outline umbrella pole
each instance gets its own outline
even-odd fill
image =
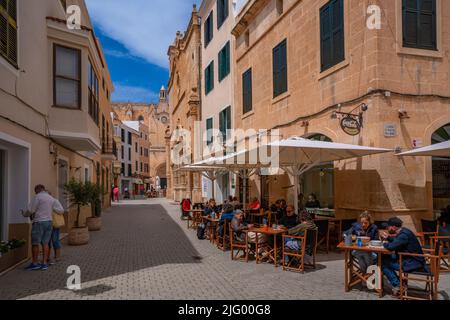
[[[295,170],[294,171],[294,194],[295,192],[294,199],[294,206],[296,214],[300,213],[299,212],[298,197],[298,190],[299,180],[299,176]]]
[[[247,183],[247,174],[246,170],[244,170],[243,179],[243,208],[245,211],[246,207],[246,199],[247,201],[246,197]]]

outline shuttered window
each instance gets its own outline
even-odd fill
[[[242,77],[243,89],[243,114],[245,114],[251,111],[252,111],[252,69],[249,69],[244,73]]]
[[[228,0],[217,0],[217,28],[220,29],[220,28],[223,24],[227,18],[229,14],[229,11]]]
[[[433,50],[437,50],[437,45],[436,14],[436,0],[403,0],[403,46],[413,48]]]
[[[17,51],[18,46],[17,35],[17,4],[16,0],[0,0],[0,55],[16,68],[18,67],[18,56]]]
[[[91,117],[94,121],[95,123],[99,124],[99,82],[98,77],[93,66],[91,62],[89,60],[89,64],[88,87],[89,97],[88,106],[88,110]]]
[[[207,145],[211,145],[213,142],[213,118],[210,118],[206,120],[207,139]]]
[[[229,41],[219,53],[218,57],[219,65],[219,82],[221,81],[229,75],[230,71],[230,43]]]
[[[321,45],[321,71],[324,71],[345,60],[345,54],[344,21],[344,13],[343,0],[332,0],[320,9],[320,23]]]
[[[212,10],[210,14],[208,17],[205,22],[204,27],[204,44],[205,48],[207,47],[213,38],[213,12]]]
[[[274,98],[286,92],[288,87],[287,70],[287,40],[285,40],[273,49],[273,94]]]
[[[229,130],[231,130],[231,106],[229,106],[221,112],[220,111],[219,118],[219,129],[221,133],[224,140],[228,139],[228,138],[230,134]]]
[[[206,95],[210,93],[214,88],[214,62],[213,60],[205,70],[205,93]]]
[[[56,45],[54,45],[54,68],[53,72],[54,106],[75,109],[81,109],[81,50]],[[98,117],[96,122],[98,125]]]

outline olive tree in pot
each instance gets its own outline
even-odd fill
[[[89,202],[90,202],[92,213],[92,217],[87,219],[87,224],[89,231],[97,231],[101,230],[102,224],[101,214],[102,208],[102,204],[101,199],[102,191],[100,186],[92,183],[88,183],[87,186],[90,190],[90,198]]]
[[[77,211],[77,218],[75,222],[75,226],[69,231],[68,241],[70,245],[86,245],[89,241],[89,231],[86,225],[82,225],[80,219],[81,212],[81,208],[90,204],[90,189],[85,183],[74,180],[73,178],[70,182],[65,185],[66,194],[68,195],[71,207],[76,207]]]

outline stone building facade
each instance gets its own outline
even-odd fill
[[[381,0],[373,2],[379,7],[368,9],[372,2],[356,0],[251,0],[238,16],[233,32],[236,38],[235,55],[235,126],[244,129],[279,129],[282,138],[297,136],[353,144],[388,148],[398,151],[449,139],[450,127],[450,3],[446,1],[411,1],[414,7],[402,8],[402,0]],[[392,153],[339,162],[321,167],[303,177],[300,187],[305,195],[312,192],[318,194],[323,207],[335,208],[337,217],[355,217],[364,210],[372,212],[378,221],[394,215],[401,216],[409,225],[419,228],[420,219],[431,219],[434,211],[450,203],[449,160],[425,158],[401,158]],[[270,176],[253,180],[250,194],[267,198],[271,202],[284,197],[293,202],[296,195],[292,194],[292,183],[287,176]],[[347,134],[341,126],[342,114],[338,112],[355,114],[350,124],[354,126],[360,119],[362,126],[355,136]],[[414,32],[416,25],[410,26],[418,3],[423,17],[420,37]],[[372,16],[381,18],[381,26],[369,28]],[[250,89],[243,84],[246,72],[251,72]],[[404,14],[410,18],[408,24],[403,18]]]
[[[119,120],[125,123],[128,121],[140,121],[145,127],[142,131],[144,135],[142,140],[143,152],[143,157],[141,158],[143,165],[143,170],[142,175],[146,177],[150,180],[149,187],[156,189],[165,190],[167,185],[167,162],[166,143],[165,136],[170,124],[169,104],[167,98],[167,92],[163,86],[160,91],[160,98],[157,104],[121,103],[113,103],[112,107]],[[146,163],[148,166],[148,170],[146,170]],[[138,151],[140,154],[140,146]],[[140,170],[140,162],[139,164],[139,172]],[[146,155],[148,151],[148,158]]]
[[[169,47],[168,54],[170,62],[170,76],[168,90],[171,121],[171,126],[167,136],[167,151],[169,152],[167,197],[176,201],[180,201],[184,198],[189,198],[194,202],[202,202],[201,181],[200,173],[188,173],[177,171],[181,166],[201,160],[201,145],[196,145],[200,138],[193,135],[195,128],[200,134],[201,106],[201,79],[200,73],[201,53],[200,19],[195,5],[188,26],[184,33],[178,32],[174,43]],[[177,149],[190,138],[192,148],[177,152]],[[184,137],[180,134],[183,129],[189,132]],[[181,158],[186,159],[181,163]]]
[[[24,239],[30,244],[30,220],[22,217],[19,210],[24,210],[34,194],[34,185],[43,184],[66,208],[70,206],[63,186],[72,178],[82,181],[91,181],[103,185],[105,192],[102,207],[110,206],[109,191],[112,179],[112,162],[115,158],[109,100],[113,87],[105,58],[99,41],[95,35],[86,5],[82,0],[61,1],[55,0],[29,2],[10,0],[0,2],[2,19],[7,16],[8,39],[3,37],[0,49],[0,240]],[[70,30],[66,24],[66,5],[77,4],[81,10],[82,30]],[[73,226],[76,216],[76,208],[70,208],[64,233]],[[81,224],[91,214],[91,209],[82,210]],[[0,34],[4,35],[6,26],[3,22],[0,26]]]

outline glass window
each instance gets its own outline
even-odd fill
[[[17,4],[16,0],[1,0],[0,3],[0,55],[8,61],[12,65],[17,68],[18,64],[18,58],[17,51],[18,46],[17,33],[18,26],[17,25]]]
[[[403,0],[403,43],[404,47],[433,50],[437,50],[436,9],[436,0]]]
[[[343,0],[332,0],[320,9],[320,25],[321,47],[321,71],[324,71],[345,60],[344,31],[344,17]]]
[[[81,86],[80,88],[81,80],[81,51],[77,49],[67,48],[55,44],[54,51],[54,106],[77,109],[81,108]]]

